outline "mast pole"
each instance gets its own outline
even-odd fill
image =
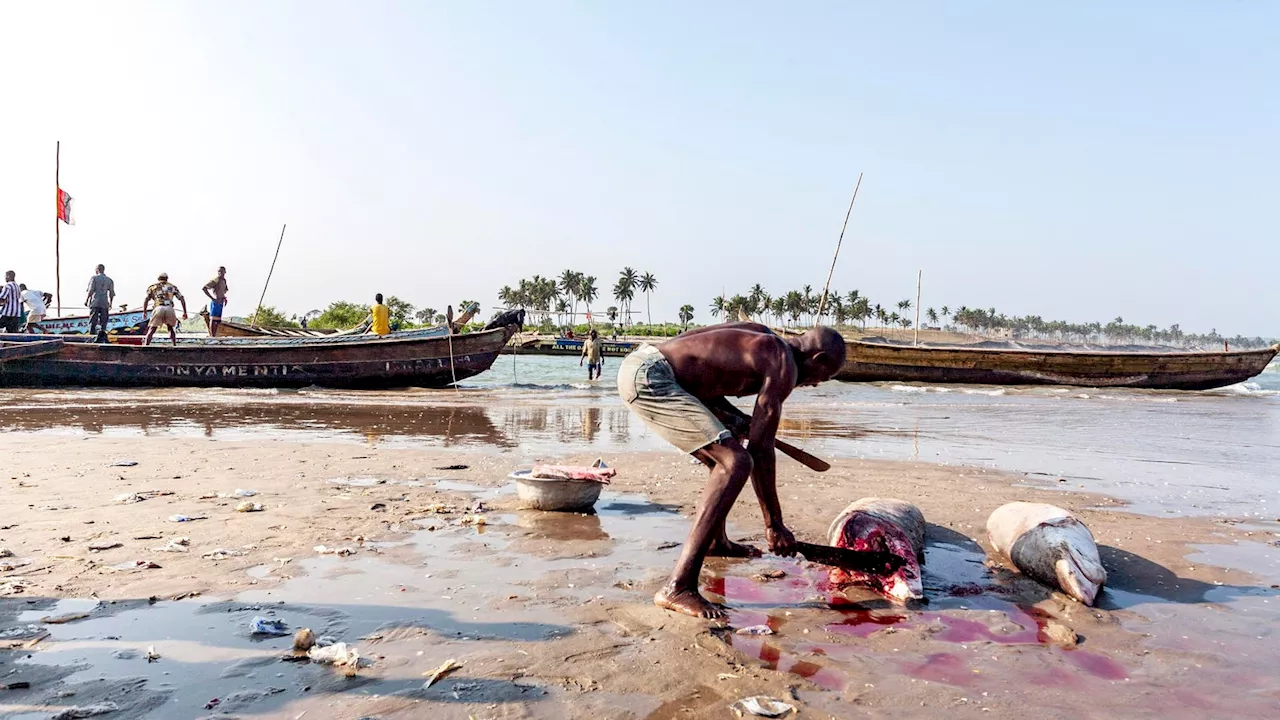
[[[864,174],[860,173],[846,214],[838,240],[837,245],[829,273],[820,302],[817,317],[821,317],[824,312],[827,300],[829,289],[833,276],[838,255],[851,213],[863,175]]]
[[[270,267],[268,276],[264,284],[264,288],[260,297],[259,305],[255,310],[251,325],[256,327],[258,316],[263,303],[268,286],[276,264],[287,225],[287,223],[282,225],[282,230],[273,259],[273,261]]]
[[[919,338],[920,308],[922,270],[918,270],[917,283],[917,289],[915,313],[915,331],[913,344],[918,346]]]

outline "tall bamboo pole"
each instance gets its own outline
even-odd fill
[[[917,289],[915,313],[915,331],[913,344],[918,346],[919,336],[920,310],[921,288],[922,270],[918,270],[917,283]]]
[[[831,266],[826,284],[823,291],[818,312],[818,317],[822,316],[825,309],[830,285],[832,280],[838,255],[851,213],[863,175],[864,174],[860,173],[844,220]]]
[[[264,284],[264,288],[260,297],[259,304],[255,311],[251,324],[256,327],[258,316],[264,300],[268,285],[274,270],[278,257],[287,225],[283,224],[281,233],[269,272],[268,276]]]

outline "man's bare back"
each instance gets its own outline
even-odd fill
[[[724,612],[701,597],[697,588],[698,573],[706,555],[757,555],[756,549],[729,541],[725,528],[726,516],[749,477],[762,510],[769,550],[782,555],[795,554],[795,539],[783,522],[776,489],[775,437],[784,401],[798,385],[814,385],[833,376],[845,361],[845,343],[838,333],[828,328],[816,328],[800,336],[784,338],[756,323],[729,323],[690,331],[657,348],[641,348],[626,359],[619,370],[619,389],[625,403],[658,434],[709,466],[710,476],[691,532],[668,584],[654,597],[660,607],[702,617],[721,617]],[[727,398],[756,395],[756,403],[750,417],[738,410]]]

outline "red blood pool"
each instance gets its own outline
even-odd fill
[[[767,582],[761,582],[745,577],[729,576],[712,578],[706,585],[707,592],[721,597],[726,604],[749,604],[775,606],[797,604],[812,600],[819,596],[829,596],[832,590],[825,570],[788,563],[784,567],[788,574],[784,578]],[[823,597],[829,601],[839,601],[834,597]]]
[[[824,629],[831,633],[861,638],[865,638],[886,627],[896,625],[907,621],[907,616],[900,614],[875,614],[864,609],[840,611],[847,617],[840,622],[827,625]],[[909,623],[904,627],[911,627]]]
[[[986,641],[1002,644],[1033,644],[1046,641],[1041,635],[1037,621],[1025,612],[1015,608],[1005,613],[1008,620],[1018,626],[1021,630],[1011,633],[995,633],[983,622],[934,613],[925,613],[924,618],[941,622],[945,626],[942,631],[933,635],[934,639],[945,642],[964,643]]]
[[[1110,680],[1122,680],[1128,677],[1128,673],[1120,664],[1109,658],[1099,654],[1077,649],[1064,651],[1063,655],[1068,662],[1093,676]]]
[[[786,652],[775,645],[761,638],[745,636],[730,636],[730,644],[745,654],[760,659],[768,668],[782,672],[789,672],[805,678],[825,689],[838,691],[843,689],[848,681],[847,677],[842,673],[814,662],[799,658],[792,653]]]
[[[971,685],[973,681],[972,673],[968,670],[962,658],[954,654],[948,653],[929,654],[921,663],[902,665],[903,672],[910,677],[929,681],[961,686]]]

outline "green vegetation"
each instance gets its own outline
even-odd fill
[[[1066,342],[1128,344],[1143,343],[1182,346],[1220,347],[1224,341],[1237,348],[1265,347],[1275,342],[1261,337],[1223,337],[1214,330],[1204,334],[1184,333],[1177,323],[1163,329],[1153,325],[1127,324],[1120,316],[1107,323],[1071,323],[1057,320],[1047,321],[1039,316],[1008,316],[993,309],[976,309],[960,306],[953,313],[949,305],[939,309],[929,308],[922,313],[933,328],[1014,338]],[[714,297],[710,307],[711,315],[729,322],[743,316],[774,325],[806,326],[825,321],[838,326],[859,322],[864,330],[873,321],[872,327],[910,329],[913,324],[913,301],[906,299],[893,303],[891,311],[879,303],[873,304],[856,289],[846,294],[831,290],[826,305],[819,318],[820,293],[814,293],[809,285],[773,297],[757,283],[746,294]]]
[[[255,314],[250,314],[246,320],[253,323],[255,319],[258,326],[269,327],[281,327],[296,328],[300,326],[295,317],[287,317],[273,306],[259,306]]]
[[[599,296],[596,277],[566,268],[559,275],[557,280],[536,274],[527,279],[520,279],[516,286],[503,286],[498,293],[498,299],[504,306],[525,308],[530,314],[528,322],[544,332],[553,332],[558,328],[565,328],[582,316],[578,309],[579,302],[583,303],[586,313],[592,313],[591,305]],[[630,266],[621,271],[612,291],[612,296],[617,302],[617,306],[610,306],[606,312],[608,324],[617,326],[621,317],[621,327],[631,328],[631,305],[637,291],[645,293],[646,311],[652,326],[651,297],[658,284],[656,276],[648,272],[641,274]]]
[[[368,306],[345,301],[334,301],[326,309],[317,313],[313,319],[309,319],[308,326],[319,329],[348,329],[359,325],[369,314]]]

